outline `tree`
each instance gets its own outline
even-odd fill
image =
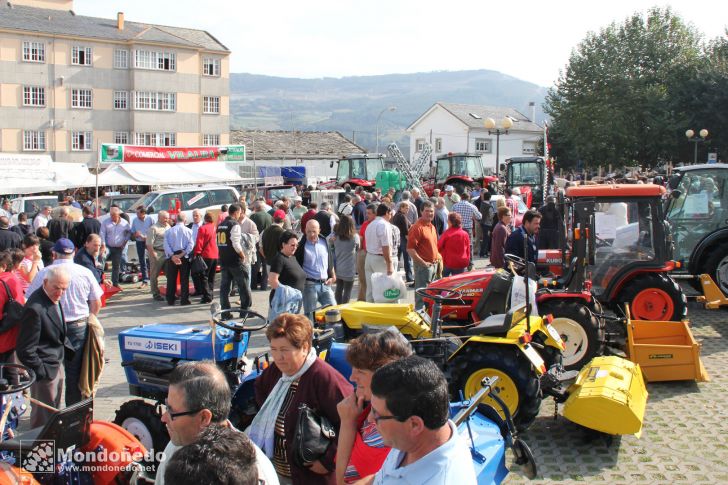
[[[573,50],[568,64],[554,87],[549,90],[543,110],[551,116],[555,155],[560,159],[560,167],[582,159],[588,167],[598,164],[632,164],[653,165],[662,159],[671,159],[679,154],[681,144],[685,144],[686,114],[677,104],[676,92],[689,80],[694,79],[705,63],[700,36],[693,28],[687,25],[669,9],[654,8],[643,14],[636,13],[620,25],[613,23],[598,33],[591,33]]]

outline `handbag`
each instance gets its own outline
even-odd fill
[[[206,272],[208,268],[207,265],[201,255],[196,255],[193,259],[191,265],[191,273],[196,274]]]
[[[2,318],[0,321],[0,333],[4,332],[13,328],[19,324],[20,322],[24,307],[21,303],[14,299],[10,290],[6,282],[0,279],[4,287],[7,295],[7,301],[4,306],[3,311]]]
[[[305,403],[301,403],[298,408],[299,412],[294,434],[292,446],[293,452],[293,460],[294,464],[301,467],[305,467],[320,459],[326,452],[328,448],[336,437],[336,430],[329,420],[325,416],[320,416]]]

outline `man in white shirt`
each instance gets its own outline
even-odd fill
[[[163,485],[166,468],[169,461],[179,448],[195,442],[203,429],[212,425],[233,427],[227,419],[230,411],[231,399],[230,387],[224,375],[213,361],[193,361],[178,365],[169,377],[169,388],[162,419],[169,433],[170,440],[164,451],[164,456],[157,469],[155,485]],[[257,446],[251,442],[256,452],[259,479],[266,485],[278,485],[279,481],[271,462]]]
[[[364,478],[363,483],[373,483],[377,485],[401,484],[436,485],[444,484],[475,485],[477,480],[468,446],[449,417],[448,384],[443,374],[432,361],[418,356],[410,356],[385,365],[376,371],[371,381],[371,414],[385,445],[393,447],[377,475]]]
[[[377,216],[373,222],[368,225],[365,232],[366,248],[367,253],[365,263],[366,281],[371,282],[372,274],[378,272],[390,275],[394,273],[393,259],[391,254],[392,238],[392,226],[390,222],[392,216],[390,208],[387,204],[383,203],[377,207]],[[366,293],[366,301],[374,303],[372,285],[368,283]]]
[[[46,227],[50,219],[51,215],[52,208],[49,206],[44,206],[41,210],[35,217],[33,221],[33,228],[34,232],[41,227]]]

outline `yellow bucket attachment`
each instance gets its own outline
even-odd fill
[[[704,382],[709,380],[709,376],[700,359],[700,352],[701,346],[693,337],[688,322],[631,320],[627,308],[627,357],[633,362],[639,364],[648,382],[690,380]]]
[[[697,301],[703,303],[706,309],[716,309],[722,306],[728,305],[728,299],[719,288],[710,275],[706,274],[701,274],[699,277],[701,285],[703,291],[703,295],[697,297]]]
[[[563,413],[564,417],[575,423],[607,434],[618,435],[634,434],[640,436],[648,395],[639,365],[615,356],[595,358],[581,370],[575,382],[568,390],[569,394],[564,406]]]
[[[431,338],[431,329],[428,321],[424,321],[422,317],[415,311],[412,304],[398,304],[358,302],[351,303],[328,307],[316,312],[317,320],[319,315],[323,316],[327,310],[338,309],[341,313],[341,317],[348,328],[355,330],[361,330],[364,325],[381,326],[395,326],[404,334],[411,338]]]

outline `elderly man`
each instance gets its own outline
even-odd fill
[[[9,221],[12,217],[11,203],[9,199],[3,199],[2,204],[0,208],[0,216],[8,217]]]
[[[367,253],[365,263],[365,274],[367,282],[370,282],[373,274],[377,272],[384,273],[390,275],[394,273],[394,266],[391,249],[392,245],[392,226],[390,222],[392,216],[389,206],[385,203],[380,203],[376,210],[376,218],[366,228],[365,233],[365,241]],[[372,289],[372,285],[368,283],[366,291],[366,302],[374,302]]]
[[[199,361],[182,363],[175,368],[169,376],[169,387],[162,420],[168,431],[170,440],[164,451],[164,456],[157,470],[155,485],[163,485],[168,464],[175,454],[181,447],[195,443],[204,429],[210,426],[223,426],[235,429],[227,419],[230,412],[231,398],[230,384],[213,361]],[[267,485],[277,485],[279,482],[272,464],[263,452],[254,444],[249,442],[255,449],[258,472],[258,477]]]
[[[73,224],[68,218],[69,212],[67,207],[60,207],[57,217],[51,219],[46,226],[49,231],[49,240],[55,243],[58,239],[64,238],[68,239],[72,228]]]
[[[331,204],[327,201],[323,201],[320,206],[320,209],[313,218],[315,220],[318,222],[320,229],[320,234],[325,238],[329,236],[333,230],[336,223],[336,217],[330,212]],[[308,225],[304,226],[308,228]]]
[[[150,286],[153,299],[157,301],[161,301],[165,299],[160,293],[158,282],[159,276],[166,262],[164,246],[165,235],[169,228],[168,222],[169,216],[167,211],[161,210],[158,214],[157,222],[151,226],[147,232],[146,243],[146,249],[149,257],[150,265]]]
[[[142,275],[142,283],[141,287],[147,286],[149,282],[148,269],[146,254],[147,235],[154,222],[151,218],[147,216],[146,210],[143,206],[137,207],[137,217],[133,220],[131,228],[132,236],[135,242],[137,253]]]
[[[323,306],[336,304],[334,293],[330,287],[337,281],[333,264],[333,258],[326,240],[320,232],[319,222],[312,220],[307,223],[304,235],[299,242],[295,255],[299,264],[306,274],[306,281],[303,294],[304,312],[313,322],[313,312],[319,305]]]
[[[360,243],[360,248],[357,255],[357,272],[359,284],[358,301],[366,301],[367,282],[365,269],[367,253],[365,232],[371,222],[375,220],[377,207],[371,203],[366,209],[366,219],[359,229]]]
[[[5,216],[0,216],[0,252],[8,249],[21,248],[22,237],[14,231],[9,228],[9,219]]]
[[[398,242],[397,261],[401,256],[403,259],[407,283],[414,282],[410,255],[406,250],[407,246],[407,239],[409,230],[412,224],[408,219],[408,215],[411,210],[411,204],[409,204],[404,200],[399,203],[399,209],[390,222],[399,229],[400,239]]]
[[[438,237],[440,237],[448,227],[448,220],[449,212],[446,206],[444,198],[440,197],[436,198],[435,211],[435,217],[433,221],[437,231]]]
[[[413,188],[411,191],[412,195],[412,201],[417,209],[418,216],[421,212],[422,203],[426,200],[422,196],[421,191],[417,188]]]
[[[293,198],[294,206],[291,210],[295,219],[300,221],[302,217],[307,211],[307,207],[302,204],[302,196],[296,196]]]
[[[41,210],[35,217],[33,221],[33,230],[37,231],[38,228],[42,227],[46,227],[50,219],[51,214],[52,210],[51,206],[44,206]]]
[[[438,240],[436,228],[432,223],[435,213],[433,205],[430,201],[423,202],[423,211],[421,216],[415,224],[409,229],[407,250],[412,258],[414,265],[414,270],[415,288],[423,288],[433,281],[437,271],[438,261],[441,259],[438,250],[437,244]],[[415,296],[415,308],[419,310],[424,307],[424,302],[422,297],[416,293]]]
[[[445,190],[445,194],[443,198],[445,203],[446,208],[450,211],[452,207],[460,198],[456,195],[454,191],[454,187],[450,185],[446,185],[444,189]]]
[[[164,242],[164,250],[167,260],[165,268],[165,272],[167,279],[166,293],[165,295],[168,306],[175,305],[177,280],[179,274],[180,286],[180,306],[190,305],[189,294],[190,257],[193,250],[195,241],[192,237],[192,230],[185,225],[187,219],[184,212],[180,212],[177,217],[177,223],[165,233]]]
[[[402,192],[401,201],[400,203],[405,203],[409,206],[409,210],[406,214],[407,219],[410,224],[414,224],[418,218],[419,214],[419,210],[411,200],[411,195],[410,191],[406,190]]]
[[[359,229],[362,225],[366,219],[366,203],[361,196],[357,195],[352,196],[352,201],[353,207],[352,216],[354,220],[356,228]]]
[[[362,482],[379,485],[404,483],[428,485],[444,484],[475,485],[477,481],[467,443],[459,434],[456,425],[449,419],[449,406],[448,385],[444,375],[432,361],[418,356],[411,356],[390,363],[380,368],[374,373],[371,383],[371,415],[384,444],[393,448],[378,473]]]
[[[230,309],[229,299],[232,282],[234,281],[240,292],[240,307],[247,309],[252,305],[249,282],[249,275],[250,261],[243,246],[242,227],[241,220],[245,220],[257,231],[253,222],[249,219],[244,219],[244,210],[240,204],[234,203],[228,207],[228,217],[218,225],[216,234],[221,272],[220,301],[222,309]]]
[[[82,396],[78,385],[80,377],[83,353],[88,329],[88,321],[90,314],[98,315],[101,307],[101,299],[103,291],[97,280],[97,276],[87,268],[74,262],[74,245],[69,239],[61,238],[53,246],[54,260],[53,264],[39,272],[26,290],[26,295],[30,296],[43,285],[46,273],[55,267],[62,267],[71,279],[68,288],[60,298],[60,306],[62,310],[66,328],[66,335],[74,353],[71,360],[66,359],[65,366],[66,383],[65,400],[67,407],[81,400]]]
[[[128,222],[121,217],[121,209],[113,206],[110,210],[110,217],[104,220],[101,226],[100,234],[102,242],[102,254],[105,254],[108,248],[109,254],[109,258],[112,263],[112,286],[119,286],[119,277],[121,265],[122,254],[131,236],[131,228]]]
[[[71,278],[64,265],[53,265],[44,272],[41,289],[33,293],[26,301],[20,324],[16,347],[16,353],[20,363],[31,368],[36,373],[36,381],[31,387],[31,394],[33,398],[54,408],[59,408],[65,377],[63,365],[67,347],[72,352],[71,346],[66,335],[67,331],[63,313],[59,304],[60,300],[70,285]],[[30,424],[32,428],[44,425],[54,412],[41,406],[33,406]]]

